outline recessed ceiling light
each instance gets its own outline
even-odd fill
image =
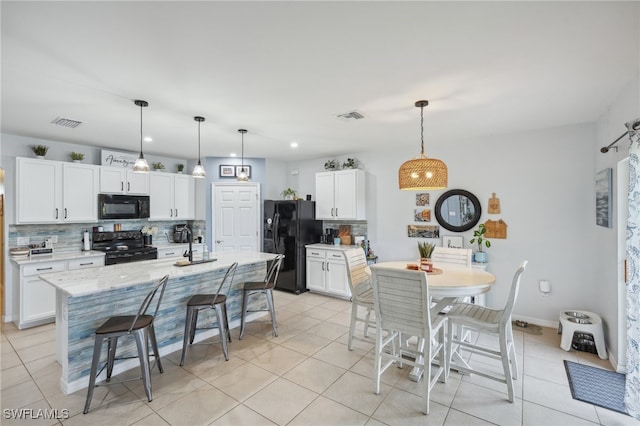
[[[291,148],[296,148],[298,147],[298,143],[296,142],[291,142],[290,145]]]
[[[144,136],[144,141],[147,142],[151,142],[154,140],[151,137],[147,136],[145,138]]]
[[[232,152],[231,154],[230,152],[230,157],[235,157],[238,155],[234,152]]]

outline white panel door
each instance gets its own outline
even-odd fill
[[[260,213],[259,184],[238,183],[240,184],[212,184],[212,220],[214,224],[212,251],[236,251],[240,250],[259,251],[259,218]]]

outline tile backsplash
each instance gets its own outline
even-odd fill
[[[140,230],[145,226],[154,226],[158,228],[157,234],[153,236],[154,245],[163,245],[168,243],[165,232],[172,241],[173,226],[181,222],[169,221],[121,220],[119,221],[102,221],[92,224],[41,224],[19,225],[8,225],[8,244],[9,248],[17,247],[18,238],[28,238],[30,244],[41,244],[50,237],[57,237],[58,242],[53,244],[56,252],[65,253],[82,251],[83,245],[83,232],[87,230],[91,233],[93,226],[103,226],[105,231],[113,231],[115,222],[122,225],[122,231],[135,230]],[[191,227],[194,236],[205,235],[206,221],[184,221]]]

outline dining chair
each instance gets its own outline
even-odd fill
[[[434,264],[445,264],[458,265],[467,267],[471,267],[472,253],[471,249],[467,249],[443,247],[438,246],[434,248],[431,259]]]
[[[446,317],[441,315],[431,316],[427,274],[423,271],[405,270],[375,265],[371,266],[377,329],[375,353],[375,393],[379,395],[381,374],[391,365],[395,363],[401,368],[404,363],[423,369],[423,389],[422,412],[429,415],[429,403],[431,391],[438,380],[446,383],[448,363],[445,341]],[[415,348],[409,346],[408,339],[415,335],[421,343]],[[431,365],[437,362],[435,369]]]
[[[518,368],[511,321],[512,313],[518,294],[521,278],[526,268],[528,261],[524,260],[514,274],[508,299],[504,308],[499,310],[468,303],[454,303],[445,315],[448,320],[448,331],[447,352],[450,358],[447,366],[452,367],[451,358],[453,354],[453,345],[457,345],[457,351],[462,347],[473,355],[470,361],[474,361],[474,355],[480,355],[494,359],[501,360],[503,372],[502,376],[486,370],[475,368],[468,364],[454,366],[458,371],[474,374],[507,384],[509,402],[513,402],[514,395],[513,388],[513,380],[517,378]],[[479,333],[498,336],[499,346],[498,350],[479,344],[467,341],[468,331],[475,331]],[[456,334],[456,327],[460,327]]]
[[[229,358],[228,353],[228,343],[231,339],[229,328],[226,304],[227,296],[221,291],[228,280],[230,289],[238,263],[234,262],[227,270],[223,278],[217,286],[215,293],[211,294],[197,294],[190,297],[187,303],[187,309],[180,366],[184,365],[186,354],[187,346],[193,344],[195,337],[196,331],[205,329],[218,328],[223,354],[227,362]],[[211,309],[215,312],[216,324],[212,327],[197,327],[198,312]]]
[[[371,314],[374,309],[374,298],[370,275],[367,271],[367,261],[365,251],[361,248],[356,248],[342,252],[345,258],[347,271],[347,277],[350,290],[352,307],[348,341],[348,349],[352,350],[353,339],[371,343],[371,341],[366,339],[368,336],[368,328],[375,326],[375,319],[371,321]],[[364,323],[364,338],[354,335],[358,321]],[[367,312],[364,317],[357,315],[361,307]]]
[[[95,340],[87,394],[83,414],[87,414],[90,408],[97,377],[106,367],[106,381],[110,382],[115,361],[132,357],[115,358],[118,338],[133,335],[135,339],[144,388],[148,401],[152,402],[152,394],[150,373],[156,363],[160,372],[163,373],[154,327],[154,321],[157,316],[169,276],[166,275],[156,283],[144,299],[136,315],[113,316],[107,319],[95,332]],[[102,368],[98,371],[103,342],[107,340],[107,359]],[[155,360],[155,364],[150,366],[149,357],[149,340],[151,340]],[[156,302],[155,310],[152,315],[148,315],[147,311],[155,298]]]
[[[245,282],[240,285],[243,295],[242,299],[241,326],[239,339],[243,338],[245,330],[246,318],[246,314],[250,312],[269,312],[271,318],[272,330],[274,337],[278,336],[274,302],[273,297],[273,290],[276,285],[279,273],[284,257],[282,254],[278,254],[271,262],[263,281],[251,282]],[[251,310],[249,307],[249,298],[254,295],[265,295],[268,307],[267,309],[259,309]]]

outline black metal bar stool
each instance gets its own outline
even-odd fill
[[[193,343],[195,336],[196,330],[218,328],[224,356],[228,362],[228,349],[227,340],[231,341],[227,314],[226,303],[227,298],[225,294],[221,294],[221,291],[224,286],[226,281],[229,280],[229,288],[231,287],[237,266],[237,261],[229,267],[217,288],[215,294],[198,294],[193,296],[188,300],[183,343],[180,366],[184,366],[187,346]],[[199,311],[207,309],[213,309],[216,316],[216,326],[197,328],[197,320]]]
[[[86,401],[83,413],[88,413],[90,406],[97,376],[107,367],[107,376],[106,381],[110,381],[115,360],[131,358],[132,357],[120,358],[115,357],[117,346],[118,338],[132,335],[135,337],[145,391],[148,401],[152,401],[150,370],[154,367],[149,364],[149,337],[153,348],[154,357],[161,374],[163,372],[153,323],[159,308],[169,276],[165,275],[147,295],[136,315],[118,316],[111,317],[99,327],[96,331],[92,363],[90,373],[90,378]],[[107,361],[98,373],[97,369],[104,340],[108,341]],[[153,315],[146,315],[147,310],[155,298],[157,301]]]
[[[276,284],[279,272],[284,256],[280,254],[273,259],[271,264],[263,281],[257,282],[246,282],[241,285],[243,292],[243,296],[241,320],[241,327],[239,339],[242,339],[245,329],[245,317],[247,312],[259,312],[266,311],[270,312],[274,337],[278,337],[273,297],[272,291]],[[249,297],[255,294],[265,294],[269,308],[265,310],[249,310],[248,305]]]

